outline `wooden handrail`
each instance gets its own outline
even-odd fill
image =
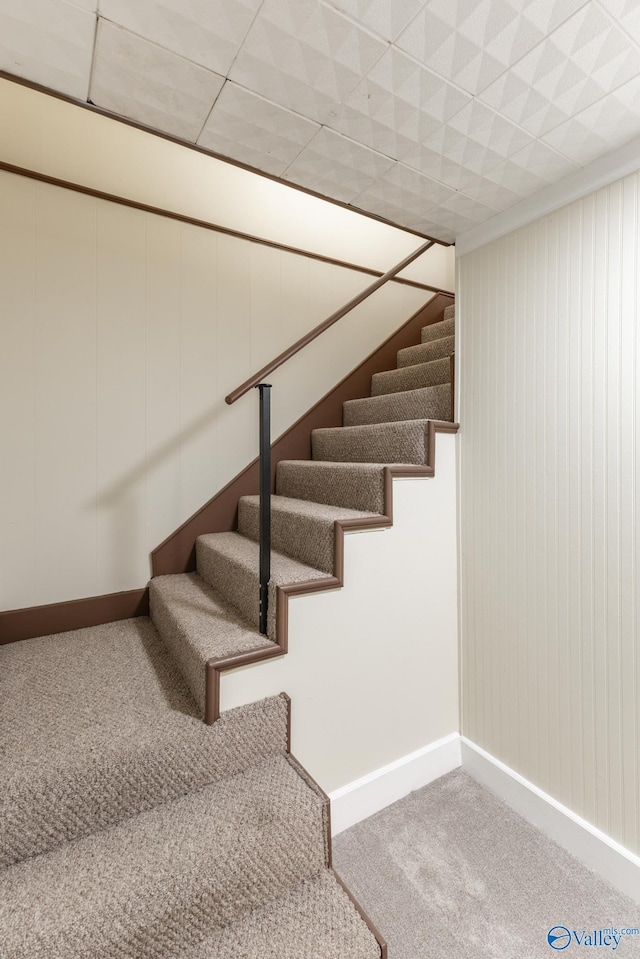
[[[429,240],[387,272],[333,313],[325,320],[302,337],[226,396],[225,402],[231,405],[289,359],[319,336],[399,273],[434,245],[437,241]]]

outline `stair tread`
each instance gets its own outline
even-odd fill
[[[343,426],[367,425],[421,418],[447,420],[451,419],[451,386],[447,383],[413,390],[403,391],[347,401],[343,404]]]
[[[275,495],[271,497],[272,511],[272,548],[314,568],[322,570],[330,575],[334,573],[335,563],[334,549],[336,521],[352,521],[370,519],[374,513],[306,500]],[[259,534],[259,496],[244,496],[239,500],[238,521],[238,531],[256,541]]]
[[[199,574],[229,601],[256,627],[259,621],[259,544],[253,540],[236,532],[206,534],[198,537],[196,544],[197,566]],[[272,641],[276,641],[277,629],[277,587],[285,585],[331,577],[330,573],[301,562],[276,550],[271,551],[271,575],[268,588],[269,596],[267,634]]]
[[[417,419],[395,422],[319,429],[312,431],[312,453],[314,460],[333,461],[351,461],[390,464],[408,464],[419,465],[425,463],[428,449],[428,436],[427,431],[428,419]]]
[[[392,370],[374,374],[371,384],[371,396],[383,395],[441,384],[450,382],[451,369],[449,356],[426,362],[413,364]]]
[[[455,331],[455,321],[453,317],[450,317],[422,328],[421,333],[421,342],[425,343],[448,336],[454,335]]]
[[[397,358],[397,367],[401,368],[405,366],[414,365],[438,359],[449,357],[455,348],[455,336],[451,335],[413,346],[407,347],[398,351]]]
[[[306,880],[279,900],[269,903],[229,926],[213,937],[182,954],[180,959],[263,959],[270,956],[289,959],[380,959],[380,950],[377,941],[340,884],[329,870],[324,870],[317,875]]]
[[[259,570],[259,544],[253,540],[236,532],[206,534],[199,536],[197,541],[199,549],[212,549],[251,572],[258,580]],[[276,585],[282,585],[327,577],[324,572],[277,551],[272,549],[271,562],[271,581]]]
[[[223,595],[196,573],[164,575],[154,578],[150,585],[150,612],[160,634],[169,648],[202,712],[205,704],[205,665],[209,660],[223,658],[263,647],[271,642]]]
[[[279,493],[328,504],[369,511],[373,514],[383,514],[385,505],[384,494],[384,466],[369,463],[306,461],[301,460],[283,461],[278,462],[276,477],[276,488]]]
[[[3,955],[7,957],[34,955],[70,959],[93,955],[165,957],[177,955],[272,898],[279,897],[325,867],[326,855],[324,833],[326,814],[324,801],[302,778],[284,755],[268,759],[244,772],[143,813],[123,823],[8,868],[0,877],[0,925],[3,929]]]
[[[197,707],[149,619],[142,617],[0,647],[0,725],[3,731],[0,764],[0,864],[7,865],[125,819],[159,802],[175,798],[224,776],[234,774],[261,757],[286,750],[287,705],[281,696],[224,713],[216,727],[204,727]]]

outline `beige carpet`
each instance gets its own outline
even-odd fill
[[[606,947],[580,947],[574,942],[562,951],[550,947],[546,939],[550,930],[559,924],[581,934],[607,927],[640,927],[640,905],[628,899],[523,820],[523,819],[460,769],[427,786],[338,836],[334,841],[335,867],[387,939],[390,959],[552,959],[555,954],[571,959],[608,956],[625,957],[640,956],[640,936],[623,938],[616,951]]]

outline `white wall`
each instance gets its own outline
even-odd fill
[[[221,709],[228,709],[285,690],[292,698],[292,751],[326,791],[335,790],[458,731],[457,571],[455,489],[455,436],[438,433],[436,440],[436,473],[433,478],[393,480],[393,528],[345,535],[344,589],[291,598],[289,606],[289,651],[286,657],[224,673],[221,678]]]
[[[640,851],[640,763],[638,619],[640,548],[637,501],[640,442],[640,339],[638,335],[638,268],[640,247],[639,174],[634,174],[459,258],[457,307],[460,417],[460,524],[463,735],[632,851]]]

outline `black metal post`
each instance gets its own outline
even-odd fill
[[[268,600],[268,584],[270,579],[271,551],[271,452],[270,429],[270,396],[271,384],[261,383],[256,387],[260,392],[259,435],[260,487],[259,512],[259,572],[260,584],[259,607],[259,629],[261,634],[267,635]]]

